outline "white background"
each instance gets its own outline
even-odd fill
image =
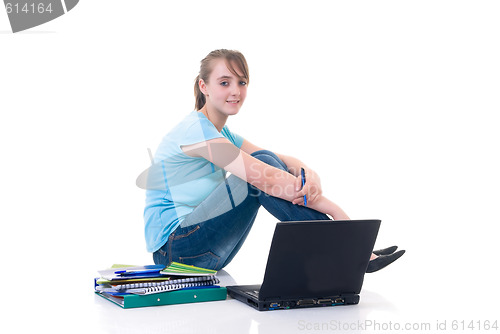
[[[6,13],[0,10],[0,129],[1,161],[0,206],[3,303],[8,300],[10,311],[5,317],[18,326],[66,331],[101,326],[92,315],[81,321],[77,314],[109,306],[93,299],[91,282],[97,271],[115,263],[149,264],[153,258],[145,250],[142,215],[145,192],[135,186],[135,178],[149,165],[148,146],[154,151],[164,134],[194,108],[193,85],[201,59],[215,48],[237,49],[244,53],[251,69],[248,96],[240,114],[229,119],[227,126],[257,145],[299,158],[320,174],[325,194],[345,209],[352,219],[379,218],[383,221],[376,247],[396,244],[408,251],[403,258],[389,268],[365,278],[366,300],[373,301],[363,306],[372,319],[406,319],[410,321],[498,320],[498,246],[499,202],[498,114],[500,110],[500,3],[491,1],[82,1],[68,15],[21,33],[12,34]],[[262,210],[246,243],[234,261],[225,270],[239,283],[257,283],[262,277],[275,219]],[[253,319],[249,330],[264,332],[266,321]],[[295,314],[290,327],[300,331]]]

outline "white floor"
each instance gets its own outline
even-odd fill
[[[56,263],[48,261],[43,273],[35,266],[32,287],[8,291],[4,296],[9,300],[6,323],[26,332],[45,328],[54,332],[101,333],[274,333],[327,333],[332,332],[369,333],[438,332],[497,332],[480,330],[478,326],[493,325],[498,319],[498,299],[500,295],[497,282],[498,276],[495,271],[496,264],[488,263],[495,257],[489,257],[474,263],[467,259],[447,259],[437,244],[419,248],[407,247],[407,253],[399,261],[379,272],[366,275],[359,305],[352,306],[259,312],[236,300],[229,298],[223,301],[132,309],[123,309],[93,294],[92,278],[98,273],[90,269],[91,261],[81,263],[80,272],[72,272],[70,268],[55,274],[47,274],[56,267]],[[272,232],[271,217],[264,214],[247,242],[232,264],[218,274],[223,285],[261,283],[266,257],[265,251],[255,253],[256,259],[248,257],[252,250],[268,248],[268,237],[262,233]],[[473,331],[467,328],[471,324],[476,327]],[[28,282],[26,276],[21,281]],[[52,287],[46,286],[52,282]]]
[[[409,332],[407,327],[416,332],[436,332],[438,328],[448,330],[443,332],[457,332],[454,326],[469,326],[472,320],[476,328],[475,333],[479,325],[483,326],[498,319],[498,288],[492,289],[494,281],[483,276],[480,287],[454,276],[462,283],[454,284],[452,271],[437,272],[430,270],[422,276],[415,267],[425,268],[415,254],[409,253],[400,262],[376,274],[366,275],[364,287],[362,291],[360,304],[355,306],[259,312],[233,299],[223,301],[132,309],[123,309],[93,294],[90,279],[87,286],[72,285],[50,292],[44,292],[35,287],[31,293],[20,292],[16,298],[20,299],[23,308],[17,315],[17,328],[35,331],[42,327],[55,332],[108,333],[277,333],[320,333],[337,332],[364,333]],[[260,275],[236,270],[221,271],[219,276],[224,284],[259,282],[249,279]]]

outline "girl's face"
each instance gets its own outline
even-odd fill
[[[202,92],[206,97],[206,104],[207,108],[213,108],[220,113],[228,116],[237,114],[246,97],[247,89],[247,83],[237,66],[233,66],[239,76],[234,75],[227,67],[223,58],[215,61],[212,72],[209,77],[208,83],[206,83],[202,80],[200,80],[200,88]]]

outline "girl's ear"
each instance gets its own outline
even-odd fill
[[[198,85],[199,85],[200,90],[204,95],[208,95],[206,84],[203,79],[199,79]]]

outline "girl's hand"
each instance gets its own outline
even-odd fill
[[[297,197],[292,202],[293,204],[304,205],[304,196],[306,196],[308,205],[314,203],[322,194],[322,190],[319,176],[311,169],[305,169],[305,176],[306,182],[302,188],[302,178],[299,174],[296,179],[295,184],[295,189],[297,192]]]

